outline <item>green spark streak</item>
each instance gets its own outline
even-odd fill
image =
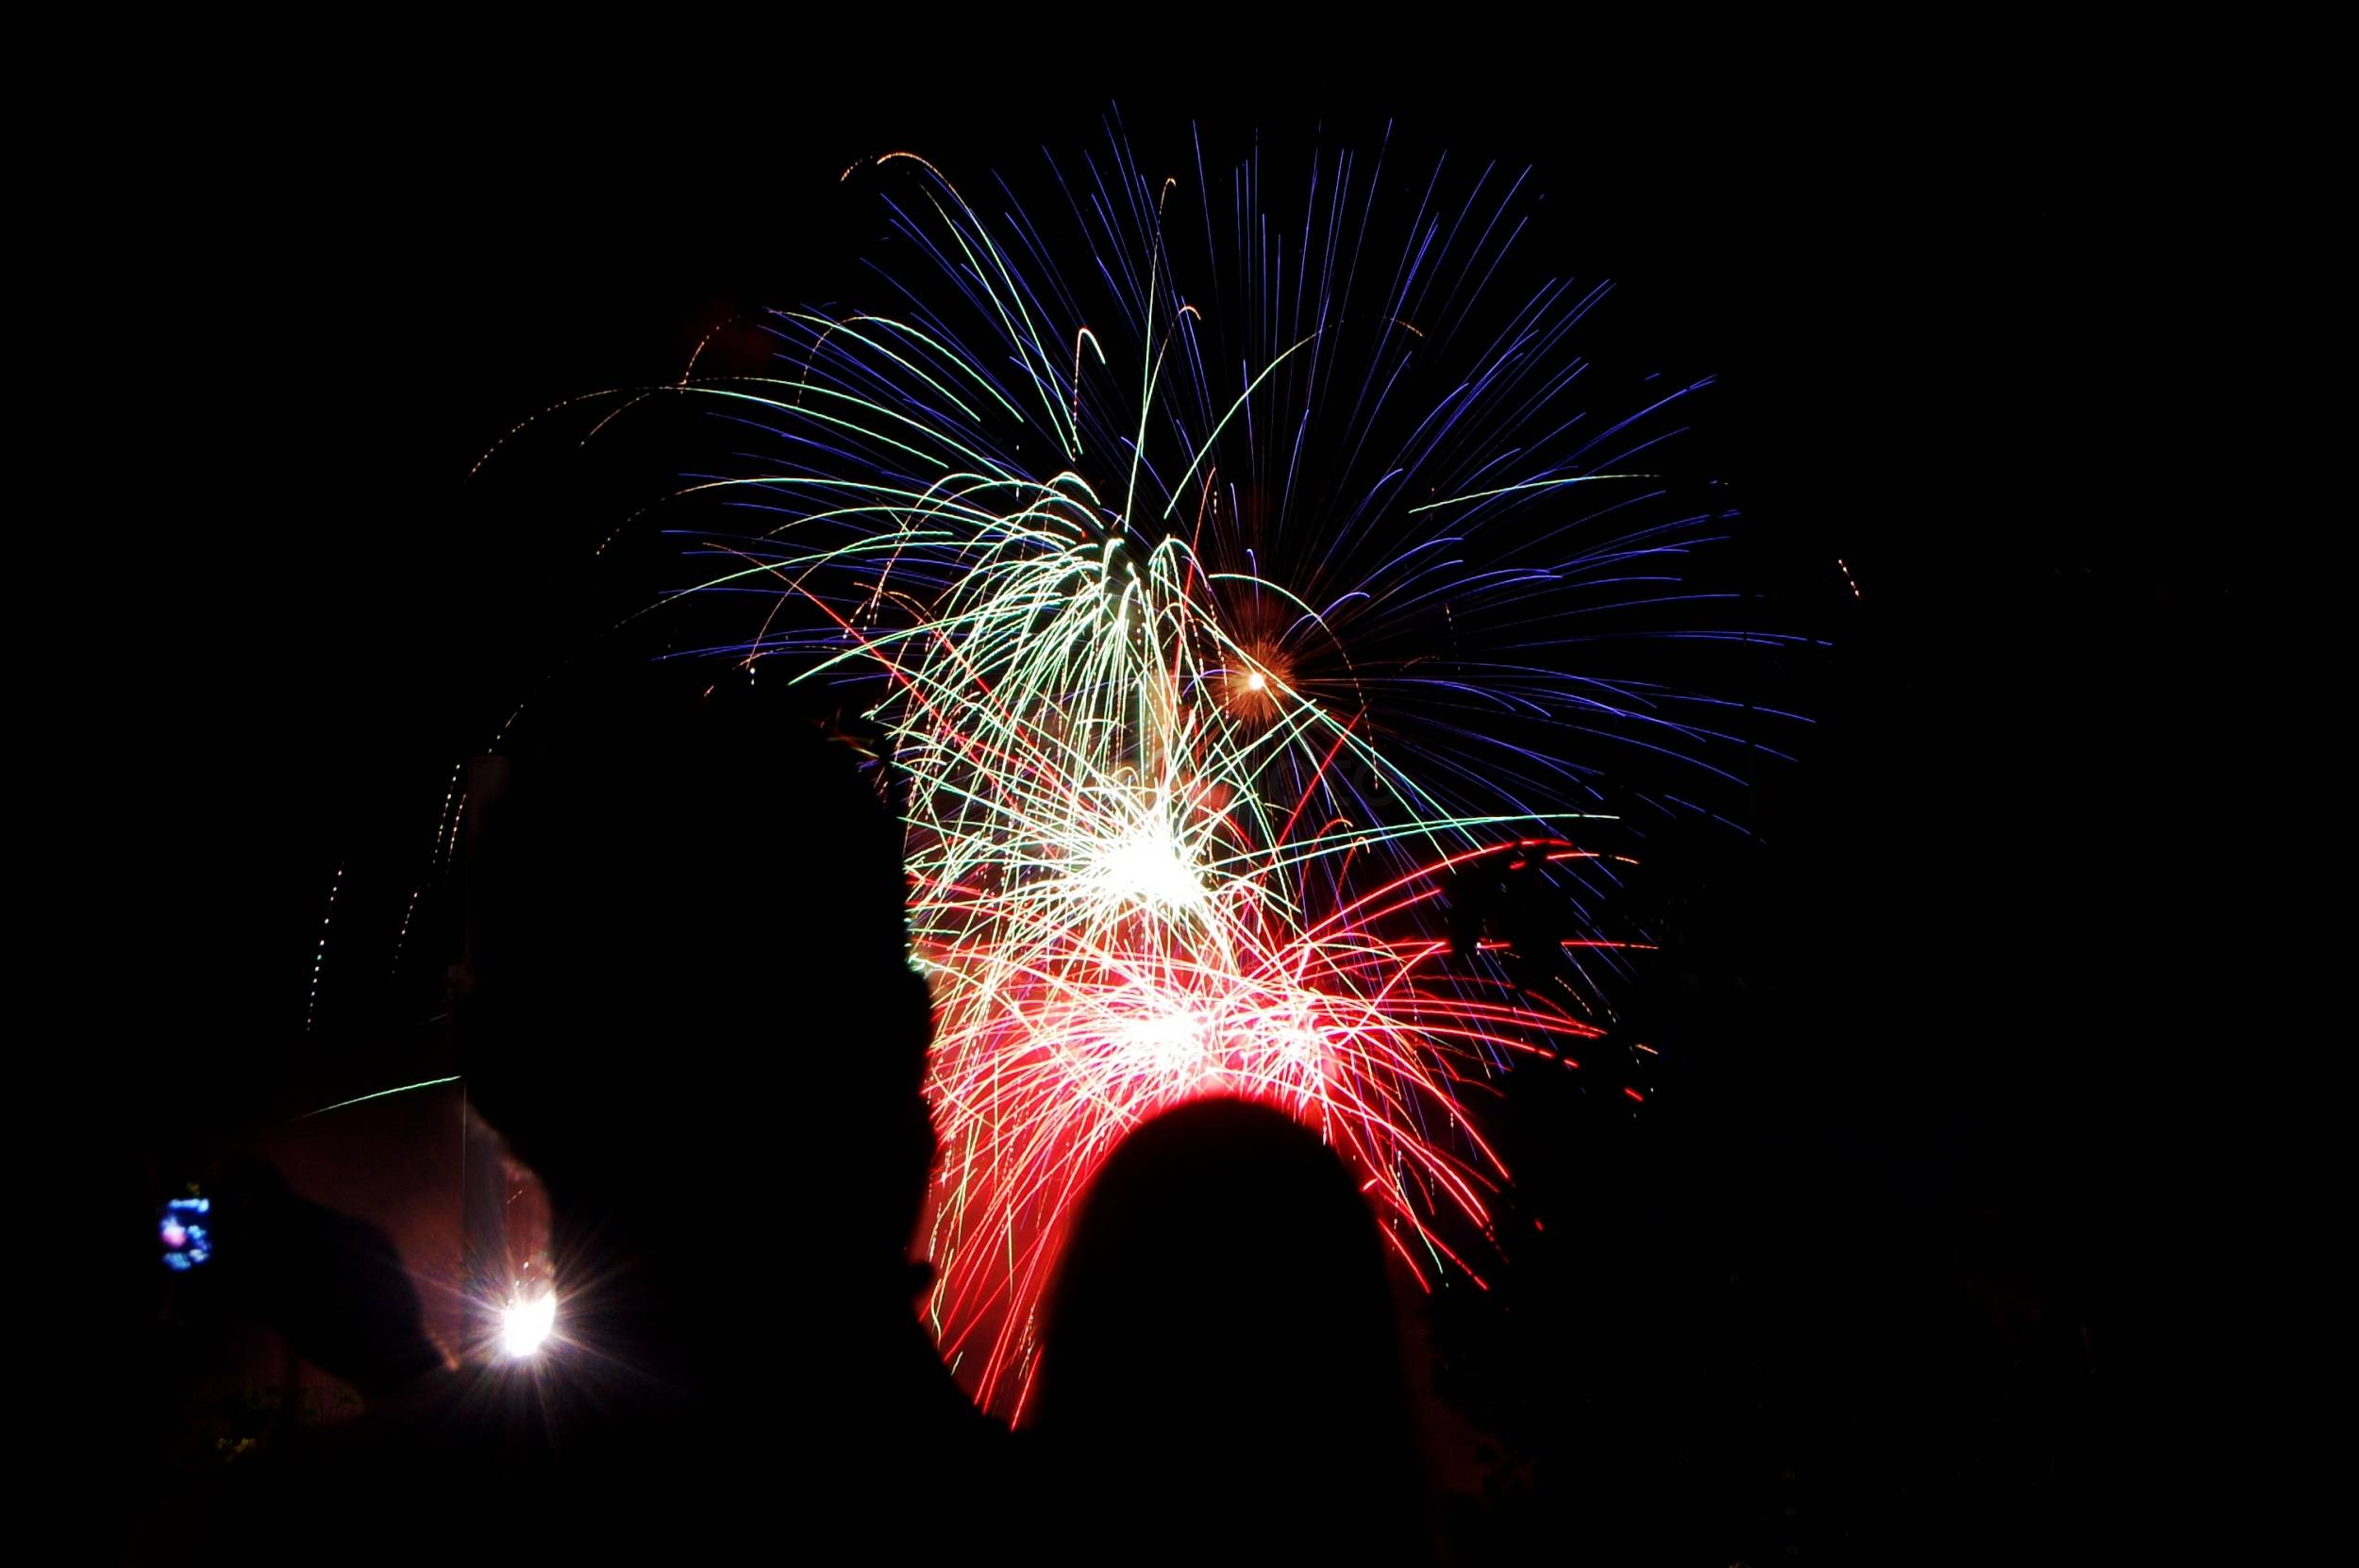
[[[1180,502],[1185,495],[1195,474],[1205,459],[1216,446],[1219,437],[1230,420],[1266,378],[1295,354],[1317,339],[1315,333],[1297,342],[1274,358],[1222,416],[1199,448],[1196,456],[1172,491],[1171,497],[1162,515],[1162,520],[1168,522]]]
[[[303,1120],[359,1104],[421,1089],[459,1082],[460,1075],[452,1075],[382,1090],[335,1103],[299,1116],[293,1120]]]
[[[1412,515],[1480,499],[1520,492],[1562,488],[1565,486],[1610,479],[1631,479],[1660,478],[1660,475],[1626,474],[1597,474],[1534,481],[1467,492],[1408,508],[1407,512]]]

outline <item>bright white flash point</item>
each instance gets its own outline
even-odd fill
[[[1260,692],[1265,689],[1267,679],[1263,673],[1257,670],[1249,673],[1246,677],[1246,684],[1249,691]]]
[[[510,1357],[533,1355],[549,1337],[553,1329],[557,1303],[554,1294],[545,1293],[532,1299],[511,1301],[503,1310],[502,1334],[504,1347]]]
[[[1118,898],[1132,899],[1154,906],[1189,908],[1202,901],[1205,891],[1185,849],[1177,842],[1167,825],[1152,821],[1106,845],[1099,853],[1095,878],[1103,891]]]

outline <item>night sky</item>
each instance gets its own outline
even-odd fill
[[[1519,1106],[1558,1248],[1551,1302],[1578,1353],[1540,1370],[1668,1457],[1581,1460],[1711,1543],[1828,1555],[2099,1525],[2123,1479],[2119,1444],[2167,1387],[2141,1348],[2200,1282],[2173,1229],[2203,1174],[2177,1135],[2201,1085],[2227,1080],[2214,1029],[2236,1004],[2223,769],[2242,732],[2231,659],[2255,617],[2249,582],[2172,548],[2170,489],[2133,459],[2117,345],[2138,329],[2127,256],[2154,215],[2145,178],[2089,151],[1993,147],[1969,121],[1913,111],[1901,92],[1849,103],[1676,92],[1641,114],[1592,101],[1576,83],[1512,104],[1492,92],[1119,98],[1141,138],[1201,120],[1234,148],[1256,124],[1285,151],[1372,142],[1389,114],[1414,144],[1536,166],[1551,267],[1620,284],[1585,345],[1598,358],[1724,378],[1697,415],[1754,529],[1728,562],[1760,595],[1746,612],[1830,646],[1767,657],[1740,679],[1818,721],[1748,802],[1755,835],[1666,830],[1640,898],[1665,937],[1625,999],[1679,1058],[1647,1116],[1596,1130],[1564,1107]],[[125,1008],[162,1060],[186,1018],[217,1041],[209,1062],[149,1098],[151,1142],[184,1145],[446,1066],[427,1029],[369,1030],[402,996],[342,971],[376,967],[450,776],[586,619],[578,558],[626,509],[549,435],[469,481],[473,460],[522,418],[578,391],[672,379],[705,333],[745,309],[845,297],[875,220],[835,177],[855,157],[906,145],[962,176],[1102,141],[1096,91],[903,104],[814,99],[807,86],[706,125],[429,111],[312,115],[308,135],[259,113],[211,182],[192,177],[153,221],[201,259],[143,312],[126,373],[186,459],[179,481],[136,496],[159,538],[123,710],[138,762],[109,781],[146,868],[131,921],[162,958]],[[326,892],[341,865],[340,914],[316,1030],[304,1026]],[[1524,1341],[1481,1326],[1461,1329],[1477,1368]],[[1639,1526],[1598,1513],[1598,1542]]]

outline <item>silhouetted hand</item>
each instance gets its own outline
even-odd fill
[[[224,1213],[236,1226],[236,1250],[223,1252],[224,1284],[235,1306],[281,1333],[299,1354],[371,1399],[387,1398],[446,1366],[443,1357],[426,1333],[421,1301],[390,1238],[377,1228],[303,1199],[267,1162],[249,1157],[234,1163],[222,1185]]]

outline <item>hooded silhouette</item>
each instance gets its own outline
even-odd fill
[[[1344,1165],[1314,1135],[1274,1109],[1230,1099],[1196,1102],[1146,1124],[1118,1146],[1096,1180],[1066,1248],[1046,1322],[1034,1422],[1050,1495],[1046,1514],[1070,1560],[1397,1562],[1431,1560],[1422,1482],[1376,1224]]]

